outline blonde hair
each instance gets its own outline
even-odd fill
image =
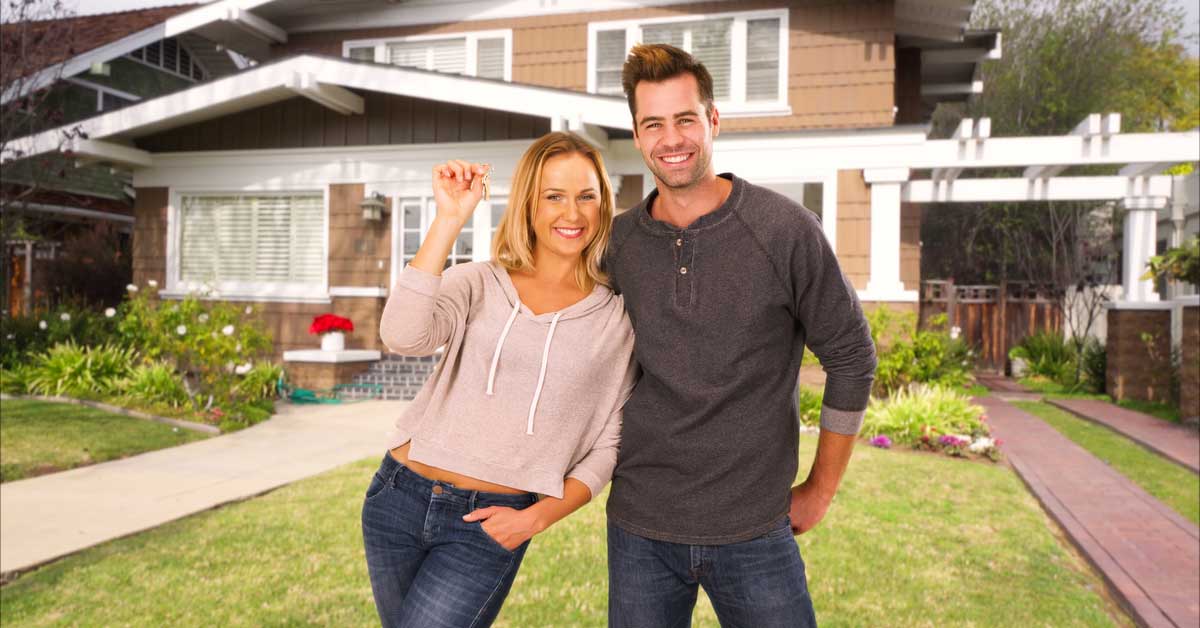
[[[607,275],[601,270],[601,263],[611,235],[614,209],[614,202],[610,182],[602,157],[595,148],[573,133],[556,131],[549,133],[534,141],[519,160],[513,177],[507,208],[496,230],[492,243],[492,257],[508,270],[517,271],[533,269],[533,253],[536,236],[533,229],[533,218],[540,196],[542,174],[546,162],[553,157],[576,154],[586,157],[592,164],[599,180],[600,215],[596,233],[583,251],[575,272],[576,282],[584,291],[596,284],[608,285]]]

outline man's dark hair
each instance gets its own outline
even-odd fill
[[[705,66],[684,50],[667,44],[641,44],[633,47],[623,66],[622,73],[622,85],[631,114],[635,121],[634,127],[636,133],[636,114],[635,91],[637,84],[642,81],[661,82],[686,73],[694,76],[698,86],[700,98],[706,110],[706,115],[711,115],[713,108],[713,83],[711,75]]]

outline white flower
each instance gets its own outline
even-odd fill
[[[235,366],[233,362],[227,362],[225,366],[225,370],[228,372],[233,372]]]
[[[209,319],[209,315],[205,313],[201,313],[198,317],[199,322],[204,323],[206,323]]]
[[[9,334],[5,337],[9,340],[13,340],[15,338],[14,334]]]
[[[38,323],[39,329],[43,330],[47,329],[48,325],[46,321],[42,320]]]
[[[961,334],[962,329],[958,326],[953,326],[950,331],[950,335],[951,339],[958,339]]]
[[[149,287],[153,288],[158,286],[158,282],[156,280],[150,279],[147,283]]]
[[[234,326],[230,324],[222,328],[222,333],[227,336],[231,336],[234,332]]]
[[[115,308],[110,307],[106,309],[104,313],[107,318],[111,318],[115,316],[116,312]]]
[[[993,448],[995,444],[993,439],[985,437],[980,437],[973,442],[968,448],[972,453],[981,453]]]
[[[239,375],[244,375],[250,371],[252,367],[251,363],[245,363],[247,364],[240,365],[235,368],[235,373]]]
[[[71,314],[63,312],[65,313],[60,314],[60,319],[65,322],[66,321],[70,321],[70,315]]]
[[[187,327],[186,326],[181,324],[182,325],[177,326],[176,331],[178,335],[185,335],[187,331]]]
[[[242,347],[241,343],[237,343],[235,347],[235,351],[241,351]]]
[[[138,291],[138,287],[134,284],[129,284],[125,287],[127,291],[136,293]]]
[[[252,314],[253,310],[252,306],[247,306],[244,311],[244,313],[248,315]]]
[[[214,289],[210,292],[210,296],[215,299],[216,298],[220,298],[221,294],[219,291]]]

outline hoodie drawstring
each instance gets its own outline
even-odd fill
[[[538,381],[530,408],[527,423],[527,434],[531,436],[534,432],[534,419],[547,368],[549,351],[556,326],[561,316],[561,312],[555,314],[551,322],[544,347]]]
[[[498,340],[495,350],[489,373],[486,392],[489,396],[493,395],[495,376],[503,345],[519,311],[520,303],[518,299],[514,304],[512,311],[508,319]]]

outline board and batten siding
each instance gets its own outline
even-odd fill
[[[549,119],[368,91],[356,91],[364,100],[364,114],[341,115],[302,96],[138,138],[134,144],[145,151],[162,152],[307,148],[378,145],[396,145],[524,139],[537,138],[550,130]]]
[[[513,31],[513,82],[585,92],[587,83],[588,22],[789,8],[788,101],[792,110],[791,116],[769,116],[725,119],[721,122],[726,131],[774,131],[825,128],[854,128],[892,126],[895,100],[894,9],[892,1],[796,0],[789,2],[752,0],[738,3],[710,2],[638,9],[438,24],[289,34],[288,43],[273,47],[276,58],[307,52],[341,57],[343,41],[505,29]]]

